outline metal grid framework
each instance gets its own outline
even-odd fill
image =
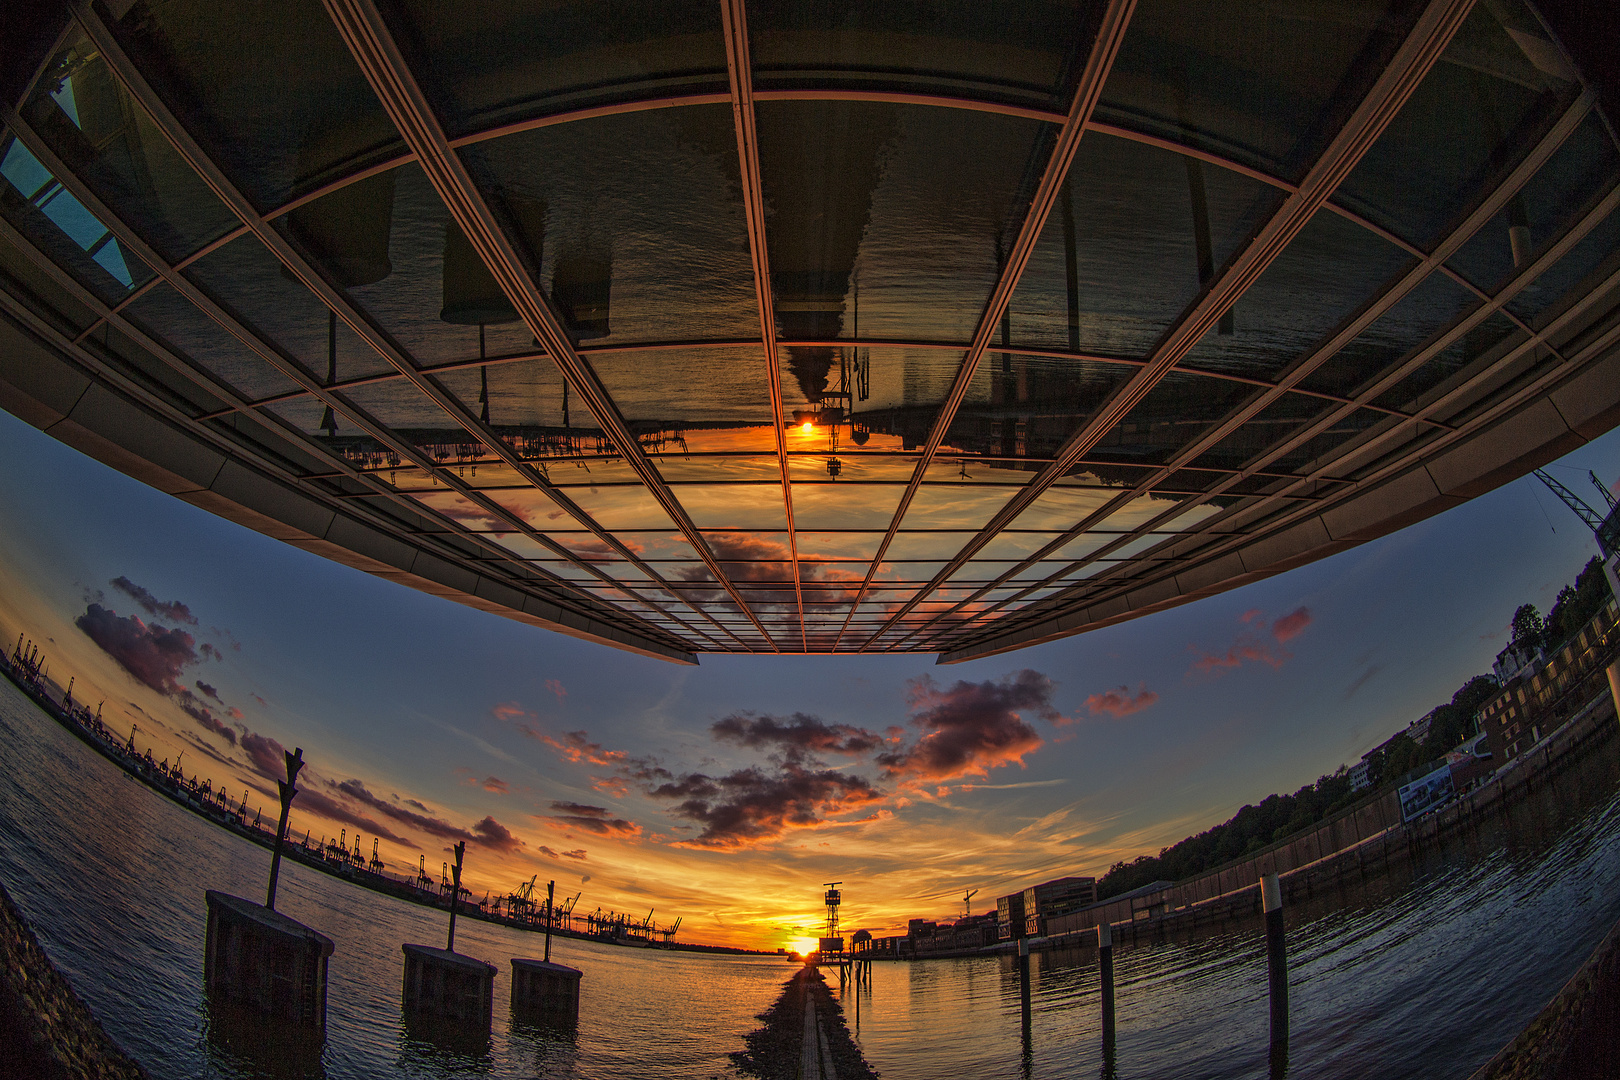
[[[1615,352],[1620,162],[1608,124],[1530,8],[1449,0],[1391,5],[1352,57],[1307,59],[1334,74],[1310,117],[1254,114],[1227,130],[1197,103],[1221,98],[1220,72],[1186,67],[1160,99],[1142,92],[1144,62],[1172,4],[1102,0],[1077,14],[1024,85],[972,71],[944,45],[934,73],[808,62],[775,8],[722,0],[706,17],[712,70],[586,93],[519,92],[480,115],[450,87],[412,4],[322,0],[350,84],[368,89],[385,136],[278,186],[244,170],[211,106],[152,73],[146,27],[82,1],[27,98],[3,106],[0,312],[92,378],[226,460],[471,577],[445,594],[510,614],[547,604],[541,623],[673,660],[708,652],[928,651],[954,661],[1060,636],[1230,587],[1414,519],[1406,508],[1290,541],[1491,435]],[[294,223],[302,213],[360,232],[377,182],[387,183],[384,251],[443,236],[443,262],[366,277]],[[581,196],[596,154],[631,131],[672,168],[611,178],[631,195]],[[292,335],[256,306],[272,286],[232,274],[258,256],[323,315]],[[1195,253],[1197,281],[1134,270],[1120,239]],[[1454,132],[1427,105],[1462,76],[1489,105]],[[1145,189],[1184,168],[1188,222],[1156,218]],[[708,179],[708,202],[662,208],[680,172]],[[1468,170],[1416,149],[1446,138],[1481,146]],[[1439,212],[1403,200],[1390,176],[1447,194]],[[636,254],[635,227],[672,250],[666,267]],[[920,253],[937,231],[939,270],[892,238],[915,232]],[[476,316],[452,314],[455,288],[477,293]],[[1108,183],[1142,186],[1142,205],[1121,200]],[[800,133],[828,175],[806,175]],[[1341,289],[1331,312],[1304,296]],[[965,179],[970,158],[1004,156]],[[324,329],[326,357],[304,342]],[[1417,517],[1456,498],[1440,491]],[[1289,125],[1292,147],[1266,148]]]

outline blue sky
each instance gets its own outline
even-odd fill
[[[476,889],[503,893],[536,872],[590,908],[645,909],[686,917],[682,938],[777,945],[812,925],[822,880],[844,879],[847,923],[881,928],[948,914],[968,887],[985,899],[1060,873],[1093,873],[1212,825],[1272,791],[1290,791],[1354,759],[1489,667],[1519,602],[1546,608],[1597,549],[1589,532],[1533,478],[1523,478],[1461,507],[1360,548],[1240,590],[1065,641],[946,668],[924,655],[859,658],[704,657],[697,668],[675,666],[542,631],[370,577],[241,528],[122,476],[0,412],[0,633],[44,639],[55,676],[77,675],[80,700],[107,700],[106,717],[122,731],[133,719],[159,748],[238,790],[268,787],[249,746],[303,746],[314,790],[386,832],[380,852],[393,869],[439,864],[453,835],[474,836],[467,875]],[[176,670],[230,737],[204,730],[167,694],[141,682],[75,625],[92,602],[121,619],[185,630],[199,655]],[[994,714],[1005,740],[974,743],[961,758],[925,760],[916,738],[929,724]],[[742,830],[718,811],[813,774],[812,820],[751,816]],[[1610,433],[1551,467],[1581,497],[1597,501],[1585,469],[1613,484],[1620,475],[1620,437]],[[134,590],[185,606],[194,624],[143,610]],[[349,826],[296,804],[295,825],[319,835]],[[702,794],[707,816],[683,813],[680,792]],[[852,753],[856,731],[883,745]],[[796,745],[783,729],[822,740]],[[711,727],[731,716],[728,738]]]

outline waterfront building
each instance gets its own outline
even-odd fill
[[[1371,786],[1372,781],[1370,776],[1371,758],[1374,751],[1371,751],[1350,768],[1349,775],[1352,791],[1360,791]]]
[[[1544,654],[1538,663],[1525,667],[1482,707],[1477,717],[1494,767],[1501,768],[1581,710],[1596,697],[1610,692],[1605,669],[1620,656],[1620,607],[1612,596],[1590,621],[1568,639]]]
[[[602,21],[575,10],[559,23],[513,5],[168,3],[23,5],[0,45],[0,407],[158,489],[322,556],[512,619],[682,663],[706,653],[917,651],[960,661],[1074,634],[1220,592],[1346,549],[1483,494],[1620,421],[1618,152],[1602,94],[1579,70],[1601,47],[1516,0],[1303,4],[1286,18],[1170,0],[951,6],[680,2]]]
[[[1025,935],[1038,936],[1046,933],[1048,920],[1091,905],[1097,902],[1096,878],[1069,876],[1042,883],[1024,891]]]

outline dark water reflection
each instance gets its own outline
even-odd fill
[[[1570,976],[1620,915],[1620,740],[1612,740],[1509,812],[1454,840],[1440,853],[1332,888],[1288,909],[1292,1038],[1284,1061],[1271,1057],[1264,925],[1260,919],[1148,943],[1115,943],[1117,1046],[1107,1055],[1102,1042],[1097,954],[1094,948],[1035,954],[1031,959],[1030,1019],[1027,1029],[1016,958],[944,960],[918,964],[874,964],[870,982],[845,993],[846,1013],[856,1016],[851,996],[860,994],[858,1043],[885,1080],[919,1080],[942,1076],[997,1078],[1252,1078],[1466,1078],[1523,1027]]]
[[[555,943],[559,960],[585,970],[579,1029],[530,1026],[509,1014],[510,957],[536,953],[538,938],[471,920],[457,924],[460,950],[498,964],[494,1031],[472,1043],[403,1024],[400,1008],[401,942],[441,940],[445,918],[284,862],[278,907],[333,937],[326,1044],[299,1057],[210,1016],[201,991],[205,887],[256,896],[267,878],[269,853],[212,827],[138,786],[0,682],[0,744],[10,768],[0,771],[0,875],[47,950],[116,1039],[158,1079],[204,1077],[733,1077],[729,1058],[791,970],[779,960],[651,953],[566,940]],[[1528,799],[1419,863],[1332,887],[1288,909],[1292,1020],[1287,1075],[1297,1078],[1464,1078],[1500,1048],[1559,988],[1620,914],[1620,740],[1612,740]],[[870,980],[842,990],[847,1017],[867,1057],[887,1080],[962,1078],[1249,1078],[1281,1075],[1269,1052],[1264,925],[1257,919],[1199,934],[1115,947],[1117,1040],[1111,1055],[1102,1047],[1096,950],[1033,955],[1027,1014],[1015,957],[872,965]]]

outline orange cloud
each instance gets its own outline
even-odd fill
[[[1085,702],[1087,708],[1093,715],[1105,713],[1118,719],[1150,707],[1158,701],[1158,695],[1149,689],[1142,682],[1134,696],[1126,685],[1097,694],[1090,695]]]

